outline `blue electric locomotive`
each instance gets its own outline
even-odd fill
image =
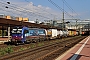
[[[11,42],[15,44],[22,43],[24,43],[26,41],[26,37],[25,34],[28,33],[28,27],[14,27],[11,32]]]
[[[11,41],[13,44],[16,44],[28,42],[37,42],[42,41],[46,39],[46,30],[44,29],[35,28],[21,27],[14,27],[12,30],[11,38],[12,36]]]

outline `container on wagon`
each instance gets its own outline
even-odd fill
[[[51,38],[49,39],[53,39],[57,38],[57,29],[50,29],[47,31],[47,35]]]

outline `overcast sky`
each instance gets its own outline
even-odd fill
[[[37,19],[41,21],[48,20],[62,20],[62,15],[63,17],[62,12],[59,8],[60,8],[63,9],[63,2],[64,1],[64,11],[66,12],[65,17],[65,19],[72,19],[72,17],[76,19],[82,19],[80,20],[86,19],[90,19],[90,7],[89,9],[90,4],[90,0],[64,0],[66,1],[63,0],[51,0],[52,1],[60,7],[58,8],[56,7],[51,3],[47,0],[0,0],[0,14],[11,15],[11,16],[15,16],[18,17],[16,16],[20,17],[18,16],[23,17],[28,17],[30,21],[31,20],[35,20]],[[10,3],[11,4],[6,4],[8,3],[5,3],[9,1]],[[4,8],[7,6],[9,8]]]

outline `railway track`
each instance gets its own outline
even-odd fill
[[[13,51],[14,49],[15,51],[21,48],[22,47],[29,47],[30,45],[34,45],[34,44],[38,45],[38,43],[33,43],[21,45],[16,46],[14,45],[10,45],[10,41],[9,43],[7,42],[4,43],[6,44],[0,44],[0,48],[3,48],[1,49],[6,48],[9,46],[12,46],[13,47]],[[54,40],[46,41],[38,42],[40,43],[44,42],[42,43],[47,44],[51,42],[53,43],[58,41],[56,40],[58,40],[62,41],[66,39],[67,40],[68,39],[75,38],[73,37],[68,37],[66,38]],[[77,35],[76,37],[78,37]]]
[[[83,37],[79,38],[75,38],[74,41],[72,38],[72,41],[64,42],[62,42],[63,47],[53,51],[50,53],[46,55],[39,58],[39,60],[53,60],[57,57],[59,56],[67,50],[69,49],[79,42],[83,39],[85,38]]]
[[[5,55],[6,56],[2,56],[1,55],[0,60],[51,60],[55,58],[59,55],[66,51],[66,50],[70,48],[80,41],[86,37],[84,37],[78,36],[80,37],[75,37],[70,39],[62,40],[58,42],[55,43],[55,42],[51,44],[43,45],[45,46],[37,47],[32,49],[28,49],[23,51],[13,53]]]

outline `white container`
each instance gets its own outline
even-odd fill
[[[60,30],[60,37],[62,37],[64,33],[62,32],[64,31]]]
[[[57,35],[60,35],[60,30],[57,30]]]
[[[52,37],[57,37],[57,29],[51,29],[52,31]]]
[[[50,29],[49,28],[48,33],[50,39],[54,39],[57,38],[57,29]]]

